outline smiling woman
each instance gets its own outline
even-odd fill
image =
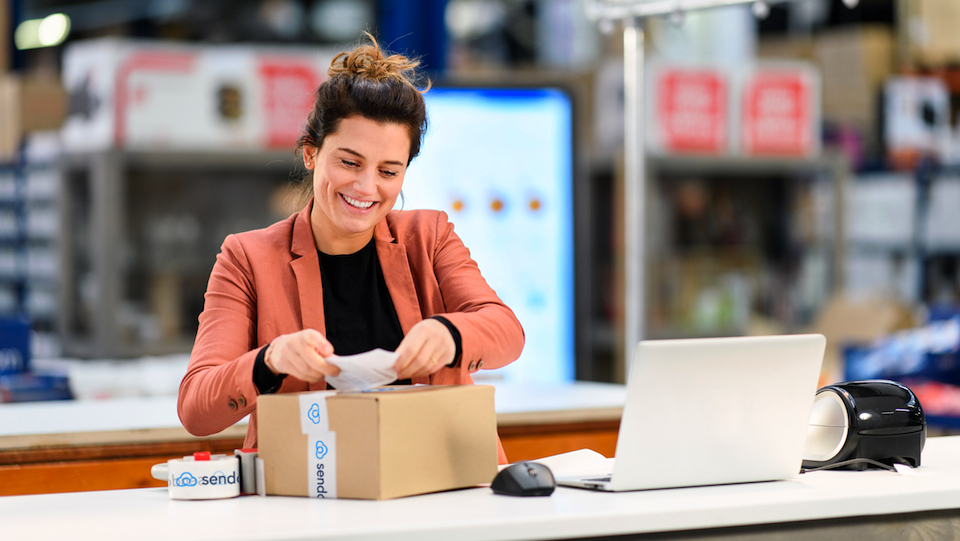
[[[209,281],[190,364],[180,387],[178,410],[185,428],[195,435],[215,434],[250,414],[245,448],[257,447],[256,399],[260,394],[328,389],[327,378],[340,374],[334,355],[349,355],[380,348],[395,352],[396,384],[471,384],[473,371],[503,367],[519,357],[524,341],[523,330],[514,314],[487,284],[444,212],[431,210],[393,211],[408,165],[418,155],[426,124],[425,102],[417,83],[417,61],[398,55],[386,55],[370,35],[370,43],[334,57],[328,79],[317,89],[315,104],[297,148],[307,172],[303,179],[304,209],[269,228],[227,236]],[[501,446],[499,462],[507,462]]]

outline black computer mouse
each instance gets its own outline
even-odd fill
[[[548,467],[542,464],[534,462],[520,462],[510,465],[499,472],[492,482],[491,487],[496,494],[519,496],[548,496],[554,491],[556,484],[552,473]]]

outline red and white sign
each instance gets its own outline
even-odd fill
[[[702,69],[679,69],[671,68],[660,71],[657,83],[657,113],[660,143],[667,152],[691,152],[717,154],[725,153],[727,149],[728,117],[727,97],[728,93],[727,80],[720,72]]]
[[[815,110],[815,96],[811,77],[804,70],[758,70],[749,75],[743,83],[741,125],[743,153],[752,156],[807,156],[815,153],[817,149],[814,120]]]
[[[301,133],[301,128],[314,105],[316,89],[325,79],[315,67],[303,62],[298,63],[283,59],[260,60],[259,74],[262,87],[263,110],[266,130],[266,146],[273,148],[282,148],[294,146]]]
[[[70,43],[65,51],[62,74],[64,84],[76,103],[61,132],[65,148],[74,153],[116,148],[155,150],[159,149],[197,151],[259,149],[292,149],[313,106],[317,86],[323,81],[330,61],[339,51],[335,49],[226,45],[192,45],[104,39]]]

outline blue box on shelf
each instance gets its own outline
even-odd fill
[[[12,374],[21,374],[29,371],[31,350],[30,340],[31,324],[27,317],[9,316],[0,318],[0,376]]]
[[[67,377],[59,375],[41,375],[29,374],[16,374],[0,376],[0,403],[26,402],[60,400],[69,400],[73,398]]]
[[[852,346],[844,349],[844,378],[849,381],[872,379],[887,379],[902,383],[911,389],[920,400],[929,426],[953,430],[960,429],[960,316],[954,311],[938,311],[924,327],[900,332],[880,340],[869,346]]]

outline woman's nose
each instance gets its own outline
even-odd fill
[[[376,172],[367,170],[360,173],[354,181],[354,189],[357,190],[358,194],[367,195],[373,195],[376,191]]]

